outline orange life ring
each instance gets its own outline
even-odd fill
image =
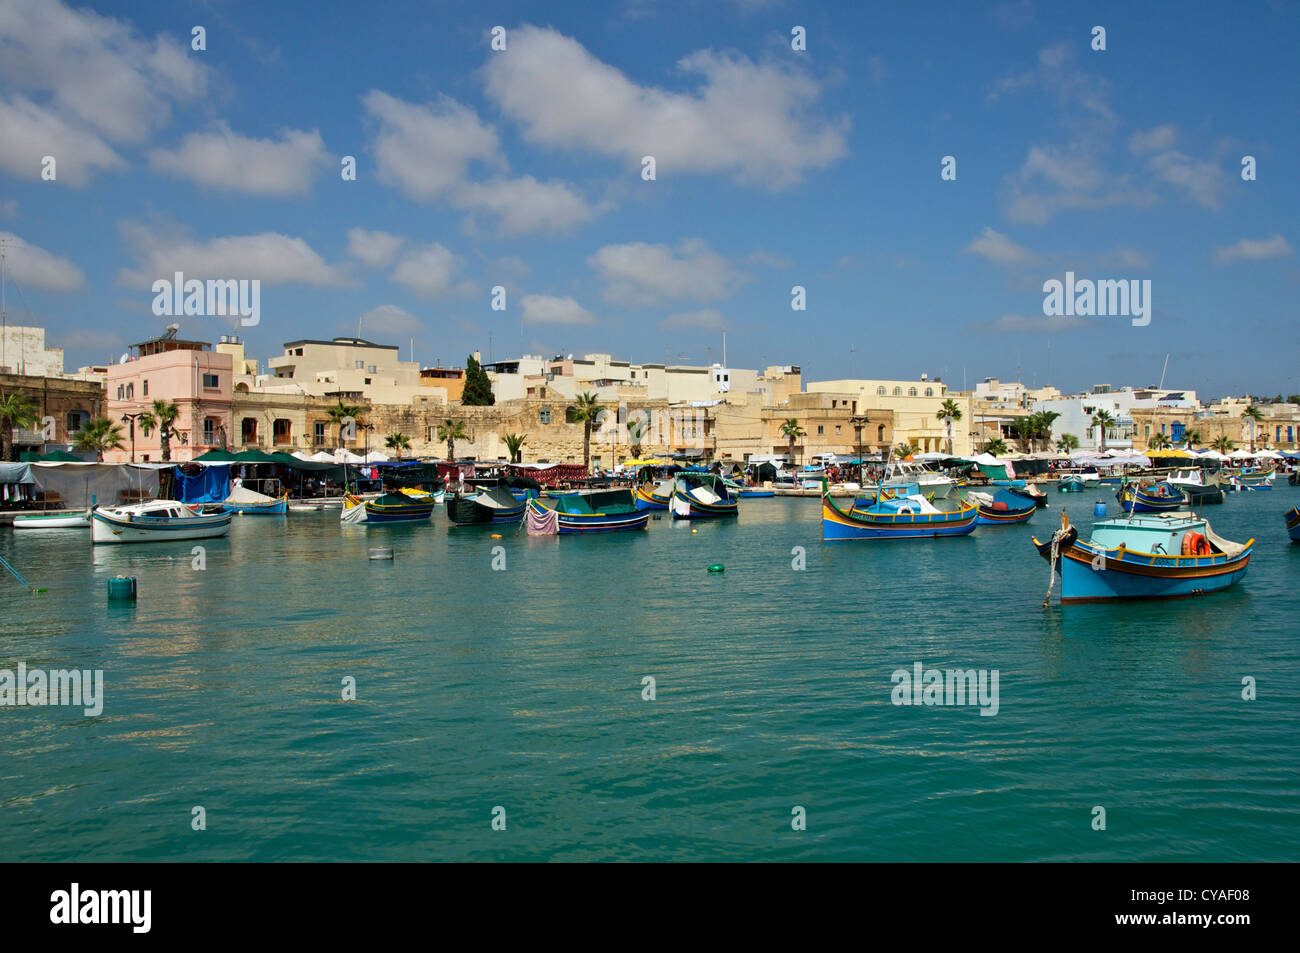
[[[1182,556],[1207,556],[1213,554],[1210,545],[1204,535],[1196,532],[1188,532],[1182,539],[1181,550]]]

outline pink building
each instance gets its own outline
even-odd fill
[[[163,399],[176,404],[180,414],[172,426],[176,432],[171,441],[171,461],[183,463],[212,449],[225,448],[231,440],[232,426],[233,359],[231,355],[213,352],[211,343],[176,339],[172,330],[161,337],[131,346],[136,355],[127,362],[109,366],[107,376],[107,418],[122,425],[125,450],[105,453],[105,462],[129,462],[131,458],[131,423],[122,416],[149,411],[154,400]],[[146,434],[137,420],[134,435],[135,460],[142,462],[162,460],[160,438],[156,429]]]

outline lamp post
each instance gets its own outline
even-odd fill
[[[869,421],[869,416],[859,415],[855,415],[850,418],[850,424],[855,427],[859,461],[859,485],[864,485],[864,475],[865,471],[863,458],[862,437],[862,429]]]
[[[144,412],[138,412],[136,413],[124,413],[121,418],[124,423],[128,423],[130,427],[131,453],[131,462],[135,463],[135,420],[140,417],[145,416]]]

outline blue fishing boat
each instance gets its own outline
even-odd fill
[[[743,488],[738,491],[737,495],[742,499],[763,498],[771,498],[776,496],[775,491],[756,488]]]
[[[999,490],[992,494],[971,491],[966,497],[974,502],[977,508],[977,525],[1006,525],[1027,522],[1038,508],[1035,501],[1008,490]]]
[[[1058,488],[1060,492],[1083,492],[1085,482],[1081,477],[1074,475],[1063,477],[1058,481]]]
[[[246,515],[286,515],[288,511],[288,497],[287,492],[278,497],[271,497],[241,486],[234,488],[222,503],[223,512],[238,513]]]
[[[1168,513],[1131,516],[1094,523],[1090,540],[1081,542],[1077,528],[1070,525],[1067,516],[1062,512],[1062,528],[1046,541],[1032,540],[1038,551],[1060,573],[1062,603],[1131,599],[1160,599],[1198,595],[1227,588],[1245,576],[1254,542],[1253,538],[1243,545],[1218,537],[1205,519],[1189,515]]]
[[[839,509],[828,494],[822,497],[823,542],[869,539],[899,539],[967,535],[975,529],[978,513],[975,503],[963,501],[957,511],[940,511],[925,496],[917,495],[876,499],[861,496],[847,511]]]
[[[647,482],[640,485],[633,491],[634,503],[641,510],[661,511],[669,509],[674,481],[670,479],[656,485]]]
[[[558,498],[548,503],[535,499],[528,500],[530,526],[534,515],[544,517],[555,514],[557,523],[556,529],[559,534],[586,534],[624,531],[645,530],[652,514],[649,510],[637,509],[632,490],[616,489],[581,493]]]
[[[517,523],[522,519],[529,501],[517,500],[508,487],[494,486],[472,494],[448,498],[445,502],[448,519],[459,525],[477,525]],[[571,497],[566,496],[555,499],[567,499]]]
[[[1125,512],[1141,513],[1146,512],[1166,512],[1176,510],[1185,503],[1185,497],[1180,489],[1165,482],[1144,485],[1126,484],[1117,492],[1116,497]]]
[[[383,494],[376,498],[366,500],[353,495],[346,496],[340,518],[341,523],[354,524],[387,524],[428,520],[435,504],[434,498],[431,494],[416,490],[407,489]]]
[[[719,476],[702,473],[679,473],[675,480],[670,505],[673,518],[680,519],[717,518],[734,517],[738,515],[739,503],[738,499]]]
[[[1296,543],[1300,543],[1300,507],[1296,507],[1284,514],[1289,535],[1292,541]]]

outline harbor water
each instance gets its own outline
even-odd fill
[[[103,712],[95,718],[71,707],[0,707],[0,842],[8,861],[534,860],[1281,861],[1300,857],[1298,546],[1290,545],[1281,516],[1300,496],[1285,484],[1204,509],[1220,536],[1258,541],[1245,582],[1225,592],[1185,601],[1041,606],[1050,574],[1029,539],[1050,537],[1064,505],[1086,534],[1097,499],[1114,505],[1113,490],[1058,495],[1025,526],[983,526],[967,538],[822,544],[818,499],[749,499],[734,522],[653,520],[645,533],[532,539],[510,527],[449,527],[440,506],[428,525],[340,527],[336,512],[236,518],[227,540],[92,548],[85,531],[0,531],[0,553],[45,593],[30,594],[7,574],[0,581],[0,668],[103,670]],[[998,670],[998,711],[986,717],[978,706],[894,705],[892,672],[924,668]],[[108,600],[107,579],[136,577],[136,601]],[[373,547],[392,547],[393,560],[369,560]],[[1258,697],[1242,699],[1248,676]]]

